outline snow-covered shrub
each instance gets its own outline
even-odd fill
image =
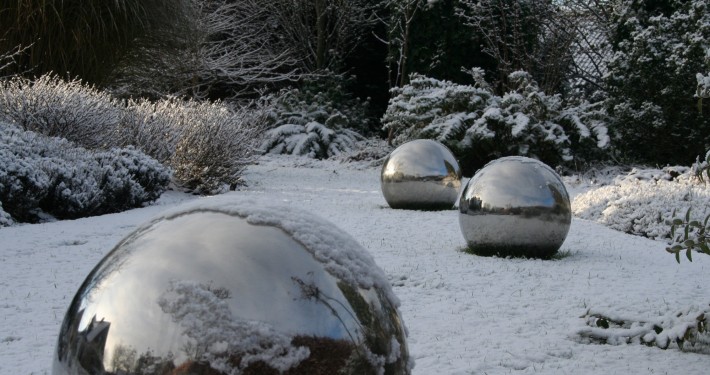
[[[146,100],[129,101],[124,122],[118,130],[121,145],[132,145],[173,169],[176,182],[186,188],[196,193],[212,194],[235,188],[239,184],[241,171],[252,161],[263,135],[264,127],[267,122],[263,108],[259,105],[232,107],[224,103],[167,98],[154,103]]]
[[[45,75],[33,81],[19,77],[0,81],[0,120],[17,124],[22,129],[37,132],[48,136],[65,138],[87,148],[104,147],[111,144],[116,129],[122,119],[124,113],[122,104],[106,93],[84,84],[79,80],[65,81],[54,75]]]
[[[669,223],[673,220],[676,212],[685,212],[693,206],[692,220],[703,220],[710,212],[710,190],[696,178],[690,167],[675,167],[674,168],[634,170],[625,175],[617,177],[611,184],[593,189],[575,197],[572,203],[572,212],[576,217],[596,221],[617,230],[632,234],[658,239],[667,239],[671,236]]]
[[[461,85],[448,81],[435,79],[418,74],[411,74],[409,84],[391,89],[392,98],[382,119],[383,129],[394,134],[393,143],[400,144],[421,137],[434,139],[451,147],[461,140],[466,131],[487,107],[492,99],[493,95],[485,82],[481,81],[475,86]]]
[[[261,145],[262,153],[299,155],[322,159],[353,151],[356,147],[358,142],[364,139],[360,131],[367,132],[369,120],[366,116],[366,103],[347,97],[337,97],[345,95],[339,86],[322,91],[317,90],[321,85],[300,89],[285,90],[272,99],[270,118],[270,128],[265,134],[265,139]]]
[[[662,2],[640,2],[627,0],[615,15],[613,43],[614,55],[608,63],[608,72],[605,80],[608,97],[606,104],[607,110],[613,120],[609,127],[618,156],[637,163],[664,165],[671,164],[689,165],[693,157],[707,151],[707,136],[710,132],[710,116],[701,114],[696,107],[697,98],[693,98],[699,72],[710,70],[710,3],[706,0]]]
[[[707,319],[710,312],[710,308],[705,307],[692,306],[681,310],[672,312],[654,319],[645,320],[620,316],[616,313],[604,313],[591,309],[582,317],[585,321],[585,327],[576,331],[582,342],[588,342],[615,345],[621,345],[634,343],[657,347],[665,350],[675,344],[678,349],[691,352],[708,353],[710,349],[710,333],[707,326]]]
[[[195,105],[192,101],[188,102],[175,98],[169,98],[155,102],[144,99],[129,100],[126,107],[124,119],[119,128],[117,134],[118,144],[122,146],[131,145],[163,163],[167,163],[175,151],[175,146],[179,140],[182,129],[191,123],[190,113],[182,109],[186,106]]]
[[[697,82],[696,95],[699,98],[710,98],[710,72],[705,75],[701,73],[696,73],[696,78]],[[707,57],[710,59],[710,56]]]
[[[4,209],[14,220],[22,222],[37,222],[49,216],[61,219],[72,218],[115,212],[142,205],[158,198],[166,188],[170,179],[169,171],[154,160],[132,149],[114,149],[104,152],[94,152],[78,146],[62,138],[49,137],[30,131],[25,131],[11,124],[0,121],[0,168],[0,200]]]
[[[101,169],[101,177],[99,183],[106,201],[105,206],[110,211],[119,211],[140,206],[144,202],[150,202],[159,198],[171,181],[171,172],[155,159],[137,150],[132,145],[124,148],[113,148],[107,151],[95,153],[94,157]]]
[[[262,109],[243,108],[239,110],[232,110],[221,104],[202,103],[191,108],[193,122],[182,129],[182,135],[176,146],[175,154],[170,158],[170,164],[174,169],[176,179],[184,186],[198,193],[214,194],[232,190],[241,183],[241,174],[245,167],[253,161],[258,152],[258,148],[262,138],[265,121]]]
[[[698,179],[703,182],[710,182],[710,150],[708,150],[705,155],[704,161],[703,159],[702,161],[699,155],[696,159],[696,162],[691,166],[691,170]]]
[[[8,213],[3,210],[2,206],[2,202],[0,200],[0,227],[10,226],[14,224],[14,220],[12,218]]]
[[[52,164],[50,157],[43,160],[38,160],[41,151],[45,148],[57,147],[58,140],[49,138],[43,147],[39,145],[38,137],[35,133],[23,131],[15,126],[4,121],[0,121],[0,169],[0,200],[3,205],[3,209],[17,221],[22,222],[37,220],[37,210],[41,201],[46,197],[50,182],[50,177],[45,170],[38,165],[48,166]]]
[[[460,160],[464,173],[472,173],[489,161],[503,156],[518,155],[533,157],[553,166],[571,162],[578,151],[571,148],[574,144],[582,155],[590,155],[584,148],[604,148],[608,146],[606,128],[601,121],[584,122],[593,118],[587,111],[589,106],[566,107],[559,95],[548,95],[542,92],[528,73],[520,71],[512,73],[508,78],[514,89],[501,97],[494,94],[483,79],[481,70],[473,69],[476,86],[457,84],[413,74],[409,85],[392,90],[395,95],[391,100],[383,119],[384,128],[397,130],[396,142],[400,143],[416,138],[429,138],[438,140],[448,146]]]

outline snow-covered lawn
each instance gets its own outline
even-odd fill
[[[667,243],[624,234],[590,221],[574,219],[559,259],[550,261],[477,257],[460,251],[466,245],[460,232],[457,210],[428,212],[389,209],[380,191],[378,167],[290,158],[271,158],[249,168],[245,175],[248,186],[230,196],[261,198],[310,211],[326,219],[356,238],[374,257],[387,274],[401,303],[401,314],[409,330],[408,345],[415,362],[414,374],[674,374],[708,374],[709,355],[680,351],[674,344],[667,350],[635,344],[614,346],[584,343],[576,333],[587,325],[582,317],[589,309],[637,319],[654,319],[694,306],[705,308],[710,301],[710,257],[698,255],[691,264],[684,259],[679,265],[664,249]],[[77,288],[96,263],[123,237],[151,217],[185,200],[206,199],[169,191],[155,205],[122,213],[70,221],[0,228],[0,374],[50,374],[56,336],[65,312]],[[573,196],[587,188],[584,184],[567,187]]]

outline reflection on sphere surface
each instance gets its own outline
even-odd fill
[[[187,212],[157,220],[140,228],[120,242],[91,272],[75,296],[62,325],[55,354],[53,374],[227,374],[233,371],[248,374],[303,374],[316,373],[375,374],[382,370],[387,374],[408,374],[410,367],[404,330],[390,289],[374,285],[366,287],[333,272],[304,245],[282,228],[268,225],[255,225],[238,215],[211,208]]]
[[[475,174],[465,187],[459,203],[459,221],[462,233],[472,253],[483,255],[512,256],[522,257],[549,258],[555,255],[567,236],[571,222],[571,212],[569,196],[563,183],[555,171],[540,161],[524,157],[504,157],[491,162]]]
[[[461,170],[454,156],[448,148],[437,141],[426,139],[420,139],[408,142],[398,147],[387,156],[382,167],[380,179],[382,192],[389,206],[396,209],[440,210],[453,208],[459,193],[461,185]]]

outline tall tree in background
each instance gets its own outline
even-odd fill
[[[301,59],[304,69],[309,72],[328,70],[338,73],[342,68],[342,62],[372,29],[376,22],[376,5],[373,1],[363,0],[263,0],[258,2],[261,7],[265,9],[273,16],[278,28],[275,32],[292,46],[297,56]]]
[[[179,23],[174,20],[162,24],[150,33],[136,39],[132,47],[112,73],[109,87],[120,96],[143,96],[156,98],[168,95],[215,99],[232,97],[253,96],[255,92],[292,83],[301,78],[303,62],[297,55],[291,42],[278,35],[280,25],[276,16],[257,0],[188,0]]]
[[[473,84],[474,80],[467,70],[473,67],[480,67],[490,71],[495,68],[494,60],[481,50],[482,39],[475,29],[465,24],[464,20],[456,14],[460,4],[460,0],[437,0],[428,2],[421,12],[416,13],[414,21],[415,26],[411,33],[410,71],[438,79],[456,82]]]
[[[571,51],[573,56],[570,67],[569,76],[570,83],[573,88],[582,92],[578,93],[585,97],[590,97],[595,91],[604,90],[603,78],[607,72],[607,61],[612,55],[611,40],[614,28],[612,18],[619,4],[620,0],[560,0],[563,16],[558,21],[560,25],[559,30],[567,34],[572,40]]]
[[[483,52],[492,57],[496,64],[494,75],[491,76],[499,93],[503,93],[509,89],[508,77],[512,72],[521,70],[529,72],[545,92],[557,92],[566,78],[567,67],[571,60],[570,47],[574,38],[565,32],[563,24],[559,22],[562,16],[560,7],[550,0],[461,0],[458,13],[483,41]]]
[[[385,0],[383,3],[386,10],[386,17],[384,21],[387,27],[387,37],[385,41],[388,47],[387,64],[389,72],[389,82],[391,88],[400,87],[408,83],[409,76],[410,72],[409,67],[409,61],[412,45],[411,36],[413,29],[414,20],[417,13],[421,12],[425,4],[425,0]]]

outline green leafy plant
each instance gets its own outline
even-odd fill
[[[710,214],[706,216],[702,223],[698,220],[691,220],[691,207],[686,212],[683,218],[675,217],[675,209],[672,216],[675,218],[671,221],[671,237],[672,241],[666,249],[667,252],[674,254],[678,263],[680,263],[680,253],[684,251],[688,260],[692,262],[692,254],[693,250],[705,254],[710,255],[710,250],[708,232],[710,229],[708,225],[710,221]]]

